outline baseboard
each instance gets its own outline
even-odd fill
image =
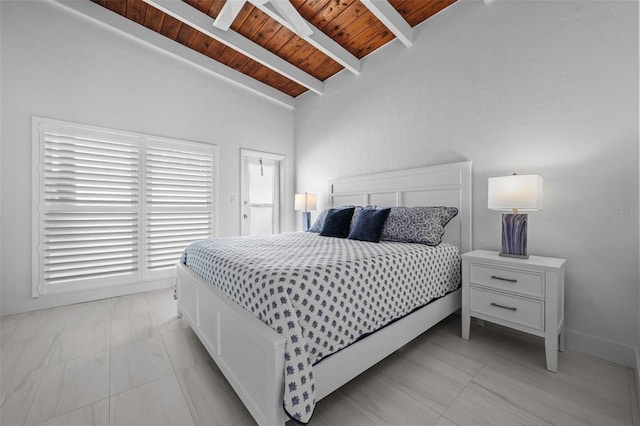
[[[602,359],[631,368],[636,369],[640,360],[637,348],[627,345],[572,330],[565,329],[565,345],[567,349],[575,350]]]
[[[175,278],[170,278],[158,280],[142,282],[134,284],[122,285],[54,295],[43,296],[36,298],[31,298],[15,302],[9,305],[5,305],[0,308],[0,314],[3,315],[32,311],[98,300],[115,297],[173,287],[175,284]]]

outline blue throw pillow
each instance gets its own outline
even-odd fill
[[[385,209],[376,209],[362,210],[359,214],[355,223],[348,237],[350,239],[372,242],[379,242],[383,227],[387,218],[391,211],[390,207]]]
[[[351,219],[355,210],[353,208],[334,209],[334,208],[328,210],[320,235],[330,237],[345,238],[349,235]]]
[[[329,209],[325,209],[321,211],[316,220],[313,224],[306,232],[320,233],[324,225],[324,222]],[[358,209],[362,209],[362,207],[351,205],[347,205],[341,206],[335,209],[355,208],[354,215],[355,218]],[[355,221],[352,219],[352,223]]]

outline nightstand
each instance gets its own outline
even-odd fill
[[[546,368],[553,372],[557,372],[557,351],[564,351],[564,277],[565,259],[534,256],[524,259],[501,257],[497,252],[482,250],[476,250],[462,255],[462,338],[468,341],[471,317],[477,318],[545,338]]]

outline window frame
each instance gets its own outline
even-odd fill
[[[148,283],[159,282],[175,279],[175,268],[166,266],[162,269],[149,268],[147,264],[148,229],[147,218],[152,209],[147,199],[147,160],[150,156],[147,151],[159,146],[184,147],[185,152],[204,152],[211,166],[210,175],[210,202],[203,210],[210,220],[204,227],[209,236],[215,236],[217,227],[218,189],[218,145],[208,143],[173,139],[134,132],[124,131],[34,116],[32,120],[32,166],[33,170],[32,193],[32,297],[36,297]],[[114,143],[118,143],[123,139],[136,145],[138,154],[137,203],[130,209],[124,208],[125,212],[132,210],[137,217],[135,228],[137,235],[136,253],[132,255],[137,269],[130,274],[102,276],[63,280],[59,283],[48,283],[45,279],[45,268],[44,257],[46,253],[44,221],[47,214],[58,209],[68,214],[77,210],[73,203],[63,209],[45,201],[45,134],[48,126],[50,128],[67,129],[70,137],[82,134],[111,135]],[[118,208],[84,206],[77,209],[78,213],[91,215],[90,210],[103,211],[109,214],[115,213]],[[183,212],[188,209],[182,205],[163,209],[169,211]]]

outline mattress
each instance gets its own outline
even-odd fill
[[[189,245],[184,252],[180,261],[204,280],[217,288],[286,338],[285,353],[285,391],[283,405],[286,413],[297,422],[308,423],[316,403],[313,365],[375,331],[458,288],[460,284],[460,256],[457,246],[443,243],[435,247],[418,244],[387,242],[373,243],[346,239],[323,237],[315,233],[295,232],[262,237],[234,237],[203,240]]]

